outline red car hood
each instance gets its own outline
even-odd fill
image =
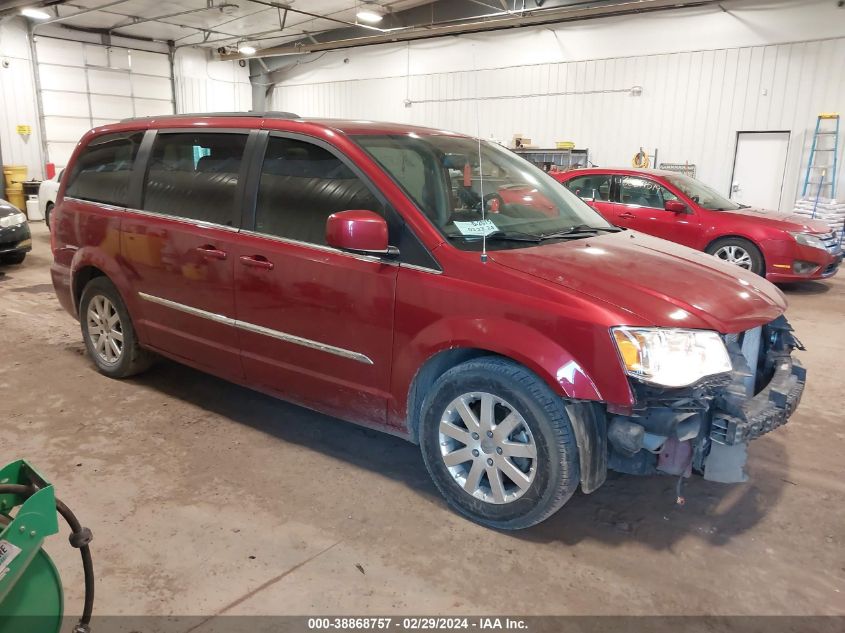
[[[737,210],[721,211],[719,213],[744,216],[766,221],[767,223],[776,224],[785,230],[799,232],[829,233],[831,229],[827,224],[818,220],[814,220],[798,214],[783,214],[763,209],[750,207]]]
[[[738,332],[771,321],[784,312],[786,304],[783,294],[773,285],[761,277],[705,254],[667,241],[631,231],[547,244],[529,248],[490,252],[490,257],[497,263],[588,295],[634,314],[650,325],[716,330],[723,333]]]

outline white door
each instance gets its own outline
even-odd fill
[[[738,136],[730,198],[738,203],[770,210],[779,210],[785,171],[790,132],[739,132]]]
[[[46,160],[55,164],[58,170],[64,167],[81,136],[91,128],[127,118],[174,113],[170,58],[166,53],[142,51],[116,46],[106,46],[39,36],[36,40],[37,67],[47,154]]]

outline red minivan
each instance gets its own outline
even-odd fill
[[[829,278],[836,274],[843,257],[839,239],[826,223],[795,214],[782,214],[741,205],[722,196],[705,184],[686,175],[663,170],[596,168],[551,173],[553,177],[581,197],[613,224],[646,233],[703,251],[779,283]]]
[[[454,509],[483,525],[516,530],[538,523],[559,509],[580,485],[587,494],[602,485],[608,470],[687,477],[694,472],[714,481],[742,482],[747,442],[786,422],[802,395],[806,373],[790,353],[800,346],[783,315],[786,303],[781,292],[764,279],[687,248],[612,225],[543,172],[500,146],[457,134],[410,126],[360,121],[304,120],[282,113],[175,115],[131,120],[94,129],[81,140],[68,165],[52,216],[53,281],[60,303],[80,321],[85,346],[100,372],[119,379],[146,369],[160,355],[321,412],[418,442],[434,483]]]

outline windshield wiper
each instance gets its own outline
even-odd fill
[[[558,232],[543,234],[539,236],[542,240],[553,239],[562,239],[572,237],[581,237],[589,235],[593,235],[600,231],[609,232],[619,232],[623,229],[611,226],[605,227],[594,227],[584,224],[580,224],[568,228]]]
[[[543,239],[541,236],[524,233],[499,231],[486,235],[486,240],[499,241],[517,241],[538,243]],[[478,235],[456,235],[451,237],[455,239],[474,240],[482,240],[484,236]]]

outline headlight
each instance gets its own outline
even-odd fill
[[[0,218],[0,228],[7,228],[13,226],[19,225],[25,222],[27,218],[24,213],[17,213],[9,215]]]
[[[826,250],[825,245],[820,238],[820,236],[812,234],[797,232],[798,233],[790,233],[798,243],[805,246]]]
[[[716,331],[653,328],[623,327],[612,328],[612,334],[627,373],[646,382],[669,387],[687,386],[706,376],[731,371],[732,367],[726,347],[720,335]]]

